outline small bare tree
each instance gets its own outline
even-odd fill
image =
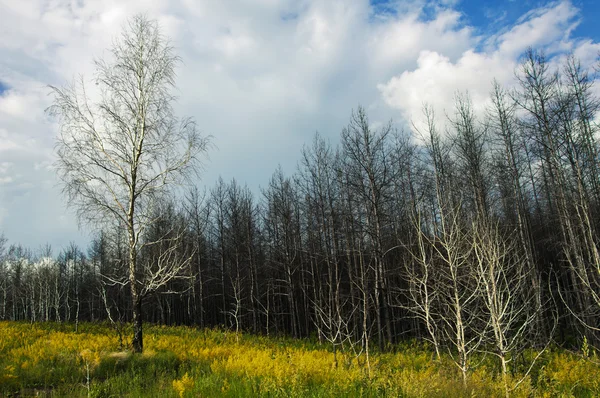
[[[472,266],[473,249],[470,245],[471,232],[460,224],[461,219],[460,202],[455,208],[442,209],[440,227],[433,244],[435,256],[440,265],[440,273],[438,286],[441,298],[441,307],[440,314],[443,334],[449,344],[449,353],[462,375],[463,384],[466,388],[469,373],[471,369],[471,357],[478,349],[483,340],[483,334],[472,332],[478,330],[482,327],[477,306],[480,286]]]
[[[477,276],[482,287],[481,292],[483,300],[484,313],[491,335],[489,340],[490,346],[494,348],[493,354],[497,356],[500,362],[505,395],[508,398],[510,394],[525,378],[519,380],[513,383],[509,380],[509,366],[511,362],[523,349],[529,345],[528,337],[532,336],[532,332],[536,325],[536,319],[540,314],[535,301],[536,290],[532,289],[530,283],[532,270],[526,256],[519,249],[518,238],[511,238],[503,236],[497,224],[493,223],[487,227],[474,223],[473,246]],[[510,231],[517,237],[516,231]],[[481,335],[487,332],[483,329]]]
[[[433,263],[434,243],[423,229],[421,212],[417,212],[413,217],[413,226],[415,230],[416,240],[414,247],[410,250],[411,260],[405,263],[405,275],[408,285],[404,292],[408,299],[408,303],[405,307],[409,312],[424,324],[428,335],[425,339],[429,341],[433,346],[436,354],[436,359],[440,359],[440,344],[437,308],[439,299],[439,293],[436,288],[435,264]]]
[[[156,221],[154,209],[156,201],[167,194],[169,188],[180,183],[199,169],[199,158],[206,151],[209,140],[198,133],[195,123],[190,119],[179,120],[175,117],[172,106],[175,99],[170,92],[175,82],[175,67],[179,60],[168,41],[161,35],[158,23],[138,14],[129,20],[120,37],[115,42],[108,59],[96,61],[95,83],[98,89],[97,96],[88,95],[83,81],[63,87],[51,87],[55,101],[49,109],[50,114],[58,117],[60,127],[56,145],[58,159],[56,165],[65,194],[81,220],[95,229],[106,223],[116,224],[127,229],[128,251],[128,265],[126,278],[113,278],[116,282],[129,284],[131,292],[134,329],[133,350],[140,353],[143,349],[142,328],[142,308],[143,292],[154,290],[168,282],[181,268],[180,257],[173,256],[171,248],[159,260],[158,268],[142,267],[137,257],[143,247],[157,242],[144,241],[145,232]]]

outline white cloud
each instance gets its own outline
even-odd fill
[[[475,39],[472,35],[472,29],[460,24],[461,14],[453,10],[445,10],[440,12],[433,21],[425,22],[420,19],[420,13],[416,12],[406,15],[395,21],[388,21],[377,28],[372,37],[375,57],[374,62],[377,68],[388,65],[397,66],[402,63],[412,63],[422,50],[435,51],[443,51],[453,59],[457,57],[474,43]]]
[[[412,120],[417,126],[423,122],[422,108],[425,103],[432,106],[436,114],[436,122],[440,128],[447,124],[446,114],[451,115],[455,96],[458,91],[469,93],[476,112],[481,116],[487,104],[493,79],[508,87],[515,83],[515,73],[518,67],[518,57],[529,47],[539,48],[551,55],[559,52],[572,51],[589,66],[598,52],[599,44],[588,40],[581,41],[570,37],[570,32],[579,22],[579,11],[570,2],[565,1],[533,10],[519,20],[517,24],[503,32],[483,40],[482,50],[467,49],[453,62],[451,52],[423,50],[419,54],[416,67],[411,70],[406,70],[378,86],[387,105],[400,111],[404,118]]]
[[[156,0],[51,0],[0,0],[0,80],[10,89],[0,96],[0,159],[13,165],[0,178],[13,177],[0,191],[0,207],[6,209],[0,223],[8,237],[35,247],[50,239],[55,247],[72,240],[84,243],[71,213],[66,213],[52,169],[55,127],[43,113],[49,102],[47,84],[62,85],[81,73],[92,78],[94,57],[103,57],[128,16],[141,11],[158,20],[182,59],[177,78],[178,113],[195,117],[202,131],[213,135],[218,151],[213,151],[203,183],[211,185],[220,173],[227,180],[234,177],[255,189],[265,184],[279,162],[286,172],[293,172],[303,144],[309,142],[316,129],[335,142],[352,109],[360,103],[368,107],[373,125],[391,118],[419,116],[422,101],[430,101],[442,110],[447,108],[457,88],[468,89],[476,102],[487,94],[491,76],[510,82],[518,53],[531,44],[544,46],[552,50],[573,49],[578,56],[591,59],[589,53],[598,51],[598,42],[571,40],[569,33],[583,14],[566,1],[532,11],[516,25],[487,38],[477,36],[475,28],[467,25],[456,1],[401,0],[392,2],[395,12],[375,15],[368,0],[245,0],[234,1]]]
[[[384,84],[378,86],[388,106],[399,109],[405,119],[420,119],[422,115],[422,108],[425,103],[431,105],[436,112],[438,125],[443,125],[445,120],[445,113],[450,113],[457,90],[468,92],[476,110],[481,112],[486,105],[493,77],[504,83],[510,82],[514,75],[515,60],[500,57],[496,54],[481,54],[468,49],[455,64],[448,58],[436,52],[424,51],[420,54],[417,63],[417,68],[413,71],[405,71],[399,77],[394,77]]]
[[[521,18],[518,24],[508,31],[497,38],[498,51],[508,57],[516,57],[523,51],[530,46],[535,47],[548,46],[552,50],[559,50],[562,44],[572,45],[569,35],[579,22],[579,10],[568,1],[564,1],[559,3],[554,3],[549,6],[533,10]]]

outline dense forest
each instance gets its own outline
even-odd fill
[[[509,357],[528,347],[544,348],[551,341],[565,346],[600,345],[600,150],[598,135],[599,100],[594,94],[594,73],[583,67],[575,57],[548,58],[534,48],[522,55],[511,89],[494,84],[485,112],[477,112],[467,92],[457,92],[453,109],[441,110],[424,105],[423,114],[412,117],[426,122],[401,132],[392,122],[374,129],[364,108],[353,110],[336,146],[318,134],[303,148],[297,170],[288,176],[278,167],[259,196],[240,181],[219,181],[212,188],[188,187],[184,191],[153,201],[148,217],[154,221],[138,235],[136,279],[129,278],[130,255],[127,228],[122,222],[108,223],[85,250],[72,244],[54,256],[51,247],[35,252],[2,239],[0,246],[0,319],[69,322],[110,320],[115,326],[131,321],[137,302],[145,322],[173,325],[219,326],[237,331],[314,338],[338,348],[368,354],[375,347],[382,351],[403,340],[414,338],[428,341],[436,354],[449,351],[465,376],[471,355],[484,349],[500,357],[504,370]],[[138,301],[132,300],[131,280],[137,285]]]

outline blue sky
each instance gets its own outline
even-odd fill
[[[448,1],[425,2],[423,19],[435,18],[435,10],[440,8],[440,4],[448,4],[461,13],[461,22],[466,25],[475,28],[476,33],[483,36],[492,35],[503,29],[509,29],[530,11],[549,6],[559,2],[525,0],[452,0]],[[579,23],[573,32],[573,37],[586,37],[598,41],[600,37],[600,31],[597,27],[597,23],[600,19],[600,3],[596,0],[574,0],[569,3],[580,10]],[[390,13],[397,15],[398,1],[394,0],[371,0],[370,3],[376,13]]]
[[[485,107],[492,77],[510,87],[519,56],[529,45],[544,50],[556,59],[572,50],[589,68],[595,63],[600,49],[598,28],[600,6],[589,0],[546,2],[535,1],[415,0],[236,0],[224,1],[202,0],[77,0],[0,0],[0,229],[12,243],[21,242],[35,250],[48,241],[57,251],[72,241],[85,246],[89,240],[89,228],[79,228],[72,211],[66,208],[53,171],[55,122],[43,113],[49,102],[47,84],[62,85],[80,74],[89,79],[93,76],[93,57],[103,57],[126,18],[140,11],[159,21],[165,34],[169,36],[184,63],[178,68],[177,113],[195,118],[202,131],[213,136],[215,147],[199,185],[211,187],[219,176],[248,184],[257,195],[280,163],[287,175],[295,171],[302,145],[309,142],[317,130],[335,144],[354,107],[360,104],[367,108],[374,127],[392,118],[401,127],[420,123],[422,102],[430,102],[440,116],[451,107],[455,91],[468,90],[479,112]]]
[[[457,6],[463,13],[465,18],[465,23],[475,26],[482,35],[494,34],[498,29],[509,28],[530,11],[553,4],[551,2],[524,0],[505,0],[487,1],[467,0],[465,1],[460,1]],[[596,0],[576,0],[571,2],[574,6],[580,10],[579,23],[572,33],[573,37],[590,38],[597,42],[600,38],[600,33],[597,27],[597,21],[600,20],[600,3]]]
[[[475,28],[477,34],[485,36],[494,34],[503,29],[508,29],[529,12],[541,8],[558,3],[549,1],[519,0],[452,0],[448,1],[424,2],[424,19],[435,18],[435,10],[440,8],[440,4],[447,4],[461,13],[462,23]],[[581,11],[580,22],[573,32],[573,37],[586,37],[598,41],[600,37],[600,31],[597,27],[597,23],[600,19],[600,3],[596,0],[576,0],[569,2]],[[397,16],[398,1],[394,0],[370,0],[371,4],[375,13],[391,13]]]

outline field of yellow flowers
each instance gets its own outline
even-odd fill
[[[493,358],[482,356],[475,366],[465,390],[457,371],[448,358],[433,360],[431,351],[419,344],[406,344],[386,353],[371,355],[368,367],[364,356],[346,352],[333,353],[329,347],[314,342],[246,335],[239,335],[223,330],[201,330],[185,327],[148,326],[145,330],[145,352],[134,356],[126,350],[120,350],[118,335],[107,324],[79,324],[77,329],[71,324],[39,323],[34,324],[2,321],[0,325],[0,393],[4,396],[65,396],[98,397],[131,396],[179,397],[310,396],[423,397],[504,396],[504,389]],[[511,396],[565,396],[600,397],[600,366],[595,356],[548,349],[537,362],[533,370],[512,392]],[[513,375],[516,381],[524,378],[518,372]]]

